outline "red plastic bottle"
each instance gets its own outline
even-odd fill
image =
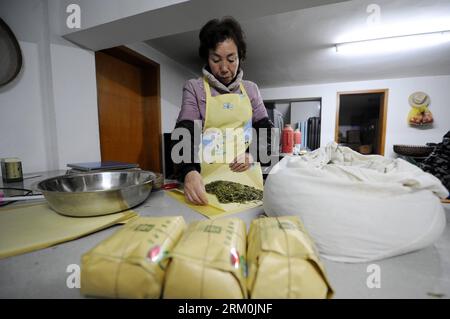
[[[296,129],[294,132],[294,146],[300,145],[301,143],[301,133],[299,129]]]
[[[285,124],[285,126],[282,132],[282,153],[288,154],[292,154],[293,153],[294,141],[294,132],[290,124]]]

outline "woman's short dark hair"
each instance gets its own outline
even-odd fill
[[[209,50],[214,50],[218,44],[228,39],[232,39],[237,46],[239,58],[242,62],[246,57],[246,43],[244,39],[244,34],[240,25],[236,20],[231,17],[225,17],[220,20],[216,19],[208,21],[202,28],[199,34],[200,43],[199,52],[200,57],[207,63],[209,55]]]

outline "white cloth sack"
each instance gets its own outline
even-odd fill
[[[346,147],[339,146],[334,142],[326,146],[301,157],[286,157],[273,168],[266,181],[264,189],[264,210],[270,216],[296,215],[300,217],[323,257],[332,260],[342,262],[368,262],[402,254],[426,247],[439,238],[446,226],[445,212],[439,198],[448,197],[448,192],[438,179],[415,166],[401,159],[390,159],[377,155],[364,156]]]

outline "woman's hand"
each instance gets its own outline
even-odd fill
[[[233,161],[229,166],[232,171],[237,172],[243,172],[249,169],[254,161],[252,155],[249,153],[245,153],[236,157]]]
[[[194,170],[186,174],[184,181],[184,192],[186,200],[194,204],[199,205],[208,205],[208,200],[206,196],[206,192],[204,184],[200,173]]]

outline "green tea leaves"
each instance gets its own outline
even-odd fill
[[[226,181],[215,181],[205,185],[206,190],[208,193],[216,195],[220,203],[245,203],[251,201],[258,201],[263,199],[263,191],[250,186],[234,182]]]

